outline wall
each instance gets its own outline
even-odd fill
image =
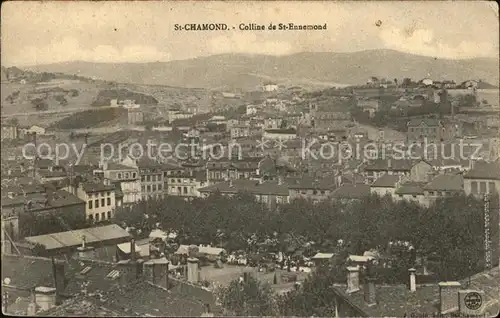
[[[114,217],[113,210],[115,209],[116,205],[115,191],[104,191],[92,193],[86,193],[81,187],[77,191],[77,196],[85,202],[85,208],[86,218],[96,221],[98,220],[100,221],[107,220]],[[97,209],[95,200],[99,200],[99,206]],[[90,208],[89,201],[92,201],[92,208]],[[103,199],[105,204],[103,205],[102,203]],[[104,212],[104,218],[102,217]],[[98,214],[99,216],[95,215]]]
[[[486,193],[490,193],[495,190],[494,189],[493,190],[490,183],[494,183],[494,186],[497,194],[500,195],[500,180],[496,180],[490,179],[491,180],[479,179],[470,179],[466,178],[465,180],[464,178],[464,189],[466,194],[481,195],[485,193],[481,188],[481,183],[483,183],[483,190],[486,189]],[[477,193],[473,193],[473,188],[472,186],[473,182],[477,182]]]
[[[371,189],[370,187],[371,193],[375,193],[379,196],[382,197],[388,194],[392,197],[394,197],[396,188],[394,187],[373,187],[372,185]]]

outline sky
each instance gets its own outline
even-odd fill
[[[97,62],[150,62],[186,59],[223,53],[237,53],[283,55],[301,52],[348,52],[386,48],[419,55],[453,59],[480,57],[499,57],[499,24],[498,7],[495,2],[426,1],[406,2],[200,2],[64,2],[39,2],[15,1],[3,3],[1,13],[1,59],[4,66],[21,66],[45,64],[79,60]],[[327,30],[315,31],[238,31],[239,23],[266,25],[290,22],[296,24],[327,24]],[[174,25],[189,23],[227,23],[231,30],[214,32],[200,31],[174,31]]]

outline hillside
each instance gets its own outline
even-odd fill
[[[248,55],[242,54],[224,54],[179,61],[146,63],[95,63],[78,61],[29,67],[29,70],[58,72],[127,83],[132,83],[233,90],[240,89],[253,89],[267,79],[289,84],[309,82],[318,84],[358,84],[365,83],[369,76],[385,77],[391,79],[409,77],[413,79],[428,77],[436,79],[451,79],[459,82],[469,79],[481,79],[494,85],[498,85],[498,59],[479,58],[464,60],[449,60],[413,55],[390,50],[370,50],[350,53],[301,53],[284,56]]]

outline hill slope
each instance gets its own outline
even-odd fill
[[[351,53],[301,53],[284,56],[248,55],[242,54],[224,54],[179,61],[148,63],[95,63],[78,61],[29,67],[29,70],[59,72],[127,83],[151,84],[184,87],[195,87],[215,89],[246,89],[253,88],[263,82],[263,78],[274,79],[279,82],[299,82],[310,81],[314,82],[356,84],[365,83],[369,76],[385,77],[391,79],[409,77],[413,79],[428,77],[436,79],[451,79],[458,82],[469,79],[479,79],[497,85],[499,64],[497,59],[479,58],[464,60],[449,60],[413,55],[390,50],[371,50]]]

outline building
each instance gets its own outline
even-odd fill
[[[144,113],[138,108],[129,108],[127,111],[128,125],[135,125],[142,124],[144,121]]]
[[[335,284],[332,288],[334,296],[334,317],[396,317],[448,315],[460,317],[471,316],[488,316],[497,314],[500,307],[498,299],[498,281],[500,272],[498,267],[477,274],[460,282],[444,282],[428,284],[419,284],[417,276],[414,269],[408,269],[408,284],[378,286],[371,274],[366,274],[362,282],[360,278],[361,267],[353,266],[347,268],[347,277],[346,284]],[[468,308],[465,304],[464,298],[468,294],[473,292],[480,296],[483,300],[477,308]]]
[[[392,197],[391,198],[395,196],[396,189],[398,188],[401,179],[401,175],[393,175],[385,174],[380,177],[372,183],[370,187],[371,193],[375,193],[380,196],[388,195]]]
[[[426,118],[424,119],[414,119],[410,120],[407,124],[408,131],[407,132],[407,139],[410,141],[424,141],[424,139],[431,140],[438,140],[442,139],[442,134],[443,124],[439,120],[432,118]]]
[[[246,108],[246,114],[249,115],[253,115],[257,113],[258,111],[257,107],[255,106],[257,105],[247,105]]]
[[[297,138],[297,131],[293,128],[285,128],[281,129],[265,129],[263,135],[263,139],[267,139],[288,140]]]
[[[338,188],[332,193],[332,197],[337,200],[345,202],[355,200],[361,200],[369,196],[371,192],[370,185],[364,184],[344,184]]]
[[[263,87],[262,85],[262,90],[265,92],[271,92],[276,91],[280,88],[279,87],[277,84],[270,82],[266,83],[264,83]]]
[[[139,173],[141,178],[140,182],[141,184],[141,191],[142,199],[145,200],[152,197],[155,198],[163,198],[167,191],[164,187],[165,183],[163,167],[162,165],[152,160],[143,159],[138,162]]]
[[[262,157],[246,157],[239,159],[240,158],[217,160],[211,160],[206,163],[206,174],[209,184],[217,183],[231,179],[235,180],[238,179],[248,179],[258,174],[259,164],[263,159]]]
[[[135,162],[131,163],[129,159],[121,163],[110,162],[103,165],[102,172],[98,170],[97,173],[102,173],[103,178],[116,186],[123,194],[123,203],[128,204],[138,202],[142,198],[141,189],[141,181],[138,168]]]
[[[400,184],[396,190],[394,196],[395,200],[405,200],[409,202],[413,202],[417,203],[421,205],[427,205],[428,201],[424,195],[424,188],[426,184],[425,182],[406,182]]]
[[[380,177],[385,174],[408,176],[410,175],[413,164],[411,160],[405,159],[398,159],[400,160],[392,159],[377,159],[367,163],[363,169],[363,174],[366,178],[368,183],[372,183]]]
[[[247,180],[241,179],[239,180],[231,180],[218,183],[199,189],[202,197],[207,197],[212,194],[216,193],[220,193],[225,196],[232,196],[240,192],[250,193],[255,196],[256,200],[271,209],[274,209],[277,205],[287,203],[289,202],[289,190],[287,185],[281,180],[275,181]]]
[[[364,112],[368,112],[370,117],[374,117],[375,113],[379,110],[379,100],[377,99],[361,99],[357,100],[357,107],[361,108]]]
[[[76,195],[80,199],[86,202],[85,212],[87,221],[88,220],[96,223],[113,219],[116,206],[115,186],[111,184],[105,184],[101,182],[84,182],[74,186],[68,186],[66,190]]]
[[[498,159],[495,161],[490,163],[482,162],[476,162],[471,170],[464,174],[464,190],[467,195],[471,194],[477,196],[481,196],[485,194],[491,194],[495,193],[500,196],[500,172],[499,161]]]
[[[1,140],[10,140],[17,139],[19,135],[18,134],[18,127],[15,125],[6,124],[2,124],[1,127]]]
[[[168,195],[176,196],[189,197],[201,197],[199,189],[207,186],[206,175],[205,171],[184,170],[179,172],[170,174],[167,179],[168,185],[167,192],[168,190]]]
[[[464,184],[463,177],[458,174],[442,174],[437,176],[424,186],[424,194],[427,199],[430,203],[434,201],[439,198],[452,196],[464,193]]]
[[[297,199],[303,199],[312,200],[313,202],[317,202],[325,200],[331,197],[332,193],[336,188],[336,184],[335,179],[330,177],[318,178],[314,178],[305,176],[301,178],[290,178],[286,179],[286,183],[289,185],[289,194],[290,200]]]

